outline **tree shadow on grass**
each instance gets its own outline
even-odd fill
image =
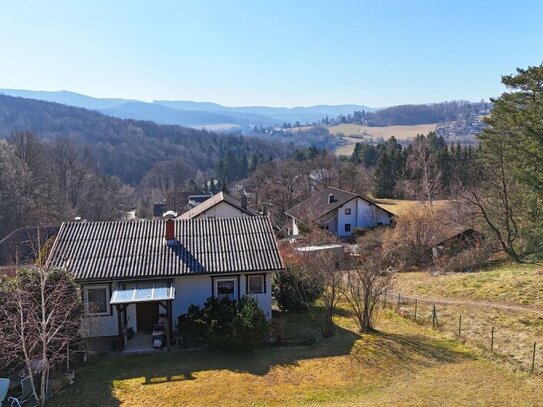
[[[401,368],[414,371],[422,367],[430,367],[445,363],[455,363],[470,357],[467,353],[456,350],[446,342],[442,340],[425,337],[417,335],[409,335],[378,332],[363,335],[359,341],[354,345],[351,357],[359,363],[367,365],[382,371],[393,371]]]
[[[121,402],[114,396],[115,391],[130,393],[130,386],[150,386],[149,392],[161,390],[152,390],[153,386],[169,382],[197,381],[199,372],[228,370],[237,373],[246,373],[259,376],[266,375],[272,368],[279,367],[298,366],[300,361],[338,356],[349,356],[354,362],[383,371],[393,372],[401,368],[414,370],[421,367],[456,362],[467,356],[441,340],[429,338],[424,336],[395,334],[378,332],[360,335],[337,325],[335,337],[322,339],[309,322],[301,321],[299,315],[293,317],[292,324],[297,330],[306,331],[312,329],[318,340],[312,346],[294,345],[274,347],[270,346],[259,349],[236,352],[232,351],[208,351],[204,350],[163,352],[129,355],[112,355],[91,364],[77,375],[75,384],[53,400],[52,406],[76,405],[81,406],[118,406]]]
[[[259,376],[266,375],[272,368],[279,367],[296,366],[301,360],[345,355],[349,355],[360,336],[338,326],[334,338],[318,339],[314,345],[266,346],[260,349],[239,351],[215,351],[207,350],[169,351],[141,354],[120,354],[110,355],[91,363],[76,375],[76,383],[63,391],[52,400],[51,406],[79,405],[79,407],[88,406],[119,406],[120,402],[114,395],[115,391],[130,392],[130,386],[135,385],[153,386],[169,382],[178,382],[198,380],[198,372],[226,370],[237,373],[246,373]],[[317,338],[319,333],[310,324],[302,327],[305,332],[312,329]],[[126,382],[132,378],[136,382]]]

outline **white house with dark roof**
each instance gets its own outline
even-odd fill
[[[227,218],[173,219],[173,215],[167,220],[63,223],[48,258],[49,266],[65,268],[70,271],[82,288],[86,313],[93,322],[85,336],[119,337],[126,346],[126,332],[130,327],[135,333],[145,332],[149,337],[162,317],[169,335],[174,330],[178,316],[185,313],[191,304],[202,305],[210,296],[238,299],[245,295],[255,297],[267,317],[271,318],[271,294],[272,274],[284,268],[269,219],[263,216],[237,217]]]
[[[354,193],[341,190],[337,188],[329,187],[284,212],[291,218],[292,235],[297,236],[300,232],[300,224],[316,223],[338,237],[346,237],[351,236],[355,228],[370,228],[390,224],[394,215],[390,212],[371,200]]]
[[[197,205],[188,211],[180,215],[177,219],[188,219],[205,218],[209,217],[214,218],[226,218],[244,216],[260,216],[261,214],[248,206],[246,197],[243,195],[239,201],[228,194],[221,191]]]

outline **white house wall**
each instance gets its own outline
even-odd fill
[[[362,228],[370,228],[382,224],[386,225],[390,224],[390,217],[388,213],[364,200],[359,197],[348,202],[341,207],[337,209],[337,235],[342,237],[352,235],[352,232],[355,227]],[[351,232],[345,232],[345,225],[350,223],[351,227]],[[351,210],[350,216],[345,213],[347,208]],[[329,230],[334,233],[330,227]]]
[[[110,306],[110,315],[85,317],[82,322],[81,333],[83,337],[104,336],[114,336],[118,335],[118,323],[117,310],[115,306]],[[136,309],[136,304],[129,304],[127,307],[127,326],[137,332]]]
[[[297,236],[295,235],[299,235],[299,233],[298,220],[293,217],[292,218],[292,235]]]
[[[174,280],[175,294],[175,298],[172,303],[172,320],[174,331],[176,328],[178,316],[187,312],[188,308],[191,304],[202,306],[209,297],[212,296],[212,278],[209,274],[199,276],[190,276],[176,277]],[[84,318],[81,333],[83,337],[110,336],[114,336],[118,335],[118,323],[117,310],[115,306],[110,306],[110,315],[104,316],[96,316]],[[264,274],[266,292],[262,294],[251,294],[258,302],[265,314],[267,319],[271,319],[272,294],[271,296],[272,276],[270,272],[264,273],[250,273],[253,274]],[[245,274],[234,275],[229,274],[227,275],[215,275],[214,278],[233,277],[239,280],[239,296],[240,298],[247,293],[247,280]],[[127,326],[137,332],[136,304],[129,304],[127,307],[127,317],[128,321]],[[112,283],[113,288],[116,283]]]
[[[229,204],[225,202],[221,202],[216,205],[212,207],[195,218],[217,217],[215,218],[229,218],[243,216],[249,216],[248,214]]]
[[[337,209],[337,235],[341,237],[350,236],[352,233],[353,228],[358,227],[358,223],[362,217],[361,217],[359,213],[357,217],[357,203],[358,199],[353,199]],[[348,232],[345,231],[345,227],[346,223],[351,225],[351,230]],[[345,213],[347,208],[352,212],[348,215]]]
[[[206,299],[212,296],[213,284],[213,279],[232,277],[239,280],[239,292],[238,294],[240,298],[247,293],[247,280],[245,274],[234,275],[230,274],[226,275],[185,276],[175,278],[174,283],[176,292],[172,307],[174,327],[176,325],[178,316],[187,312],[189,305],[194,304],[202,307]],[[271,288],[272,280],[270,272],[265,273],[265,280],[266,293],[261,294],[251,294],[259,303],[267,318],[271,319],[271,307],[272,303]],[[250,273],[253,274],[264,274],[264,273]]]
[[[376,207],[375,208],[376,220],[377,224],[389,225],[391,222],[391,218],[390,214],[380,208]]]

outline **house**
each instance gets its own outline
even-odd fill
[[[244,216],[260,216],[261,214],[248,206],[246,196],[241,196],[240,201],[223,192],[219,192],[193,208],[179,216],[178,219],[191,219],[212,217],[219,218],[226,218]]]
[[[188,205],[191,209],[204,202],[208,199],[212,197],[211,193],[207,194],[193,195],[189,195],[188,200]]]
[[[381,225],[389,225],[392,220],[393,214],[371,200],[354,193],[341,190],[331,187],[323,190],[285,212],[292,220],[292,236],[300,235],[300,225],[314,222],[326,229],[331,233],[340,237],[351,236],[355,228],[372,228]]]
[[[444,224],[440,234],[431,244],[432,250],[432,255],[435,259],[447,256],[454,256],[467,249],[478,247],[483,242],[485,238],[484,234],[470,227],[462,225],[450,225]]]
[[[168,334],[175,330],[178,316],[186,313],[190,304],[203,305],[208,297],[226,297],[238,299],[247,294],[257,299],[267,318],[271,318],[271,294],[272,274],[284,268],[269,219],[263,216],[220,218],[174,219],[175,213],[165,213],[167,220],[63,223],[48,258],[48,265],[68,269],[82,288],[85,310],[90,328],[82,334],[87,337],[117,337],[123,345],[127,345],[126,334],[130,328],[136,335],[143,333],[150,335],[159,317],[164,319]]]

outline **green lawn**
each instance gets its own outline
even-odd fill
[[[351,320],[344,311],[338,321],[338,332],[335,337],[319,341],[311,346],[285,346],[238,353],[195,351],[173,352],[126,356],[111,356],[89,364],[77,375],[75,384],[62,392],[52,400],[52,406],[206,406],[215,405],[250,406],[279,405],[384,405],[507,405],[514,399],[517,405],[535,405],[543,400],[543,383],[541,379],[510,371],[503,364],[487,360],[474,350],[389,312],[383,313],[378,325],[379,333],[361,336],[356,333]],[[286,318],[286,333],[291,339],[302,331],[308,332],[312,329],[303,314]]]
[[[452,298],[505,303],[509,304],[532,305],[543,308],[543,264],[516,264],[506,263],[489,270],[472,273],[460,273],[447,275],[433,276],[426,272],[399,273],[397,277],[395,287],[395,291],[407,294],[421,295],[436,298]]]

